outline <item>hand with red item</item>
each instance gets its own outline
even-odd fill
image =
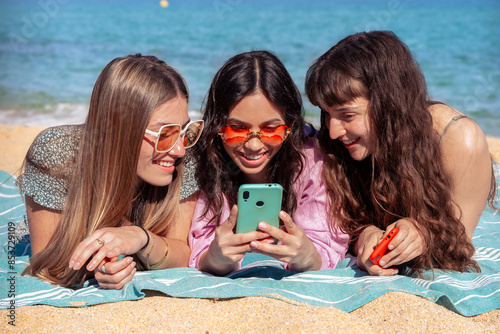
[[[359,267],[372,275],[386,276],[398,274],[398,270],[390,267],[409,262],[423,253],[425,247],[423,239],[413,223],[408,219],[401,219],[387,227],[386,232],[372,225],[363,230],[356,243],[357,257],[357,263]],[[390,231],[395,227],[400,231],[390,242],[387,248],[387,252],[380,258],[378,265],[374,264],[370,258],[370,256],[382,240],[389,235]]]
[[[98,282],[100,287],[107,289],[121,289],[126,284],[131,281],[137,269],[135,268],[136,264],[132,257],[128,256],[118,261],[118,256],[111,259],[105,258],[95,270],[94,268],[94,277]]]
[[[125,284],[131,280],[136,271],[135,266],[136,264],[130,256],[118,260],[120,255],[129,255],[137,253],[145,246],[148,241],[146,236],[140,227],[131,225],[121,227],[105,228],[97,230],[79,244],[73,253],[68,267],[78,271],[86,262],[90,260],[86,267],[87,271],[95,271],[95,277],[101,287],[108,289],[121,289]],[[137,236],[141,234],[145,235],[141,238]]]

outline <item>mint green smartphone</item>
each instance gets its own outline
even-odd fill
[[[279,228],[279,213],[281,209],[283,189],[281,185],[274,183],[266,184],[244,184],[239,187],[238,196],[238,210],[236,228],[236,233],[243,233],[258,230],[258,223],[263,222]]]

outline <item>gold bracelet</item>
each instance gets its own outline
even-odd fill
[[[149,265],[149,255],[147,258],[147,265],[148,269],[155,268],[162,264],[166,258],[167,257],[168,249],[168,245],[166,241],[163,237],[159,237],[164,241],[165,244],[165,248],[163,256],[161,260],[157,263],[153,265]]]
[[[152,245],[149,251],[146,256],[146,265],[148,270],[150,269],[149,264],[149,258],[155,245],[155,237],[153,234],[152,241]]]

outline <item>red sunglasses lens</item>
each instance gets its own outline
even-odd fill
[[[288,126],[284,125],[279,125],[281,126],[273,127],[268,127],[261,129],[260,133],[262,134],[261,139],[264,143],[271,145],[278,145],[282,142],[283,142],[287,135]]]
[[[274,146],[278,145],[286,139],[288,127],[285,125],[281,125],[276,127],[265,127],[259,131],[261,141],[266,144]],[[221,132],[223,136],[223,140],[229,145],[239,145],[244,143],[248,138],[248,134],[250,134],[250,130],[248,128],[240,127],[236,127],[226,126]]]
[[[283,136],[277,135],[267,136],[269,135],[264,135],[260,137],[261,141],[269,145],[274,146],[278,145],[282,143],[284,139]]]
[[[236,145],[244,143],[246,141],[247,137],[250,132],[248,128],[236,127],[227,126],[220,132],[222,132],[224,141],[229,145]]]

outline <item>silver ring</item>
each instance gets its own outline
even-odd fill
[[[105,264],[103,264],[101,268],[102,272],[105,273],[106,273]]]

